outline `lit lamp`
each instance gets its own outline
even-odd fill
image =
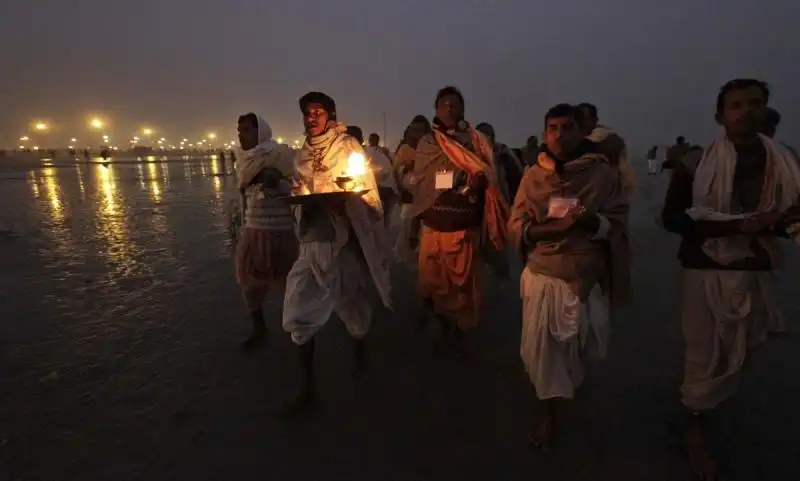
[[[339,176],[335,179],[335,183],[344,191],[349,192],[358,192],[364,190],[366,187],[364,180],[364,176],[368,173],[368,168],[366,159],[364,155],[358,152],[352,152],[348,158],[347,167],[343,174]]]

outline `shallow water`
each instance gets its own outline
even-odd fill
[[[432,357],[428,340],[413,328],[414,305],[410,277],[397,274],[398,313],[381,315],[369,336],[372,377],[362,386],[349,379],[349,340],[337,323],[322,332],[317,359],[322,408],[307,422],[288,426],[273,415],[297,384],[295,358],[273,310],[267,309],[272,336],[269,347],[246,357],[236,348],[249,326],[233,277],[226,208],[236,189],[218,159],[125,159],[109,164],[0,158],[0,296],[4,307],[0,335],[0,480],[218,479],[331,480],[641,479],[654,480],[686,479],[672,420],[681,419],[677,393],[681,344],[678,323],[676,241],[654,224],[668,178],[641,176],[642,188],[633,213],[635,303],[616,317],[609,360],[590,373],[585,404],[578,403],[564,437],[571,453],[560,468],[535,456],[524,444],[530,420],[531,388],[518,360],[519,306],[517,280],[491,282],[485,322],[476,334],[478,360],[471,364]],[[778,341],[755,360],[741,397],[731,405],[722,431],[736,480],[789,479],[797,472],[800,447],[783,441],[800,428],[800,412],[796,411],[800,382],[792,373],[800,358],[796,337]],[[797,328],[796,282],[783,282],[779,290],[792,330]],[[789,265],[797,265],[797,254],[788,255]]]

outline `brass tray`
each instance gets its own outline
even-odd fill
[[[351,196],[362,196],[371,190],[369,189],[363,189],[365,190],[353,191],[344,191],[320,193],[302,194],[287,196],[280,198],[287,200],[292,204],[301,205],[311,203],[322,203],[334,201],[343,200]]]

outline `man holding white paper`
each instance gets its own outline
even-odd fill
[[[627,301],[629,296],[630,266],[627,223],[629,206],[619,175],[603,155],[594,152],[596,145],[582,136],[580,110],[568,104],[559,104],[549,110],[545,117],[545,143],[535,164],[526,171],[517,193],[508,226],[509,236],[516,243],[525,265],[521,278],[521,296],[523,300],[523,321],[521,345],[521,357],[540,401],[536,425],[533,430],[533,443],[541,449],[549,448],[554,440],[558,410],[563,400],[572,399],[584,376],[583,359],[605,357],[608,344],[610,308]]]

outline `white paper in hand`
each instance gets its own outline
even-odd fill
[[[451,171],[440,171],[436,173],[435,184],[435,188],[438,190],[445,190],[452,189],[454,184],[454,173]]]
[[[563,218],[572,209],[578,205],[579,200],[575,198],[550,197],[549,202],[547,218]]]

